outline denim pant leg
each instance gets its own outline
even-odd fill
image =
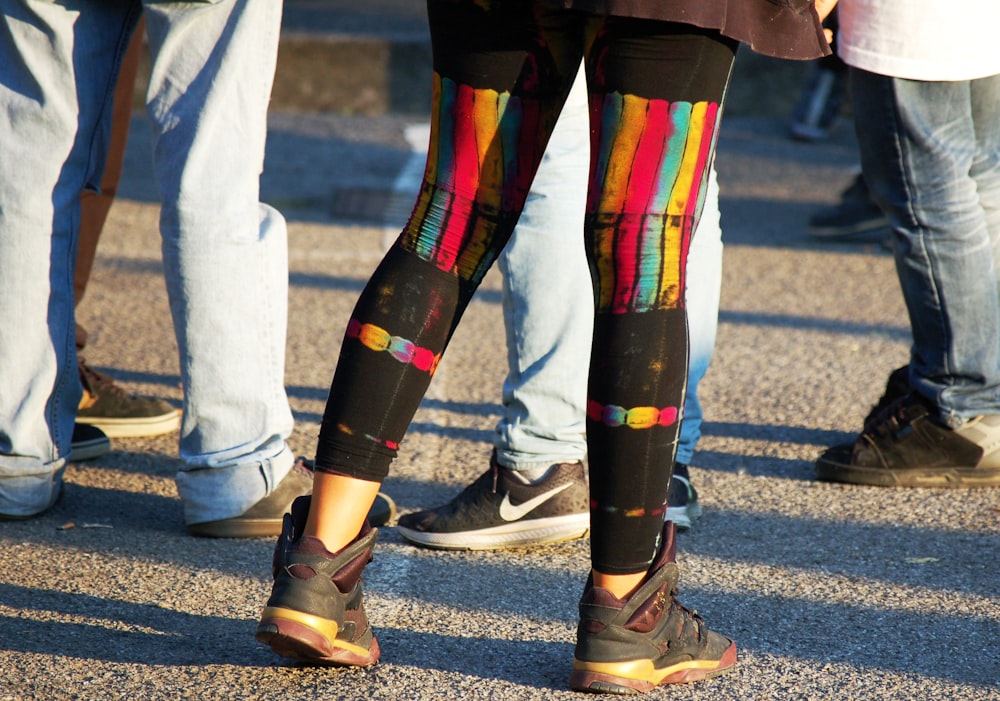
[[[578,75],[549,142],[518,225],[498,261],[503,277],[503,308],[509,371],[503,385],[503,415],[495,429],[494,443],[500,463],[516,470],[584,459],[586,454],[585,425],[586,392],[593,324],[593,294],[583,235],[589,164],[590,141],[586,83],[583,71]]]
[[[593,327],[592,284],[583,242],[583,228],[590,146],[586,86],[581,74],[576,80],[548,146],[517,228],[498,261],[503,275],[503,307],[508,356],[508,373],[503,386],[503,415],[495,430],[494,444],[501,464],[514,469],[527,469],[559,462],[582,460],[586,453],[585,426],[586,387]],[[676,460],[689,463],[700,434],[702,415],[696,389],[709,364],[715,344],[722,266],[722,251],[717,180],[712,169],[702,217],[689,254],[686,302],[689,310],[690,351],[688,389]]]
[[[79,195],[84,188],[99,188],[110,125],[110,107],[116,71],[138,13],[129,2],[109,0],[103,3],[0,0],[5,25],[0,34],[0,263],[0,470],[0,515],[29,517],[46,509],[58,495],[81,391],[76,367],[72,283],[79,223]]]
[[[939,407],[946,421],[955,426],[976,415],[1000,413],[1000,305],[997,261],[1000,238],[1000,124],[995,107],[1000,103],[1000,76],[968,81],[931,82],[896,79],[855,70],[852,75],[856,123],[865,177],[876,199],[886,212],[894,232],[896,264],[912,327],[911,384]]]
[[[267,495],[289,471],[294,458],[286,442],[294,425],[283,383],[287,316],[287,240],[284,220],[278,212],[259,203],[259,179],[263,164],[267,107],[276,60],[281,4],[267,0],[217,0],[211,3],[146,3],[145,8],[152,63],[147,109],[154,126],[154,168],[164,201],[160,222],[166,281],[176,333],[185,393],[180,452],[184,465],[175,478],[189,524],[236,516]]]
[[[702,213],[688,254],[685,299],[688,314],[689,356],[688,376],[683,418],[679,435],[676,462],[691,464],[696,446],[700,440],[703,415],[698,395],[698,387],[707,370],[713,355],[716,338],[721,289],[723,258],[723,247],[719,205],[719,191],[715,167],[710,170]]]

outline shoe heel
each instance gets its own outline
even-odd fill
[[[630,662],[610,663],[591,662],[574,659],[573,670],[570,676],[569,685],[572,690],[596,693],[609,693],[623,695],[628,695],[647,692],[655,688],[656,683],[647,677],[652,677],[655,670],[649,660],[642,660]]]
[[[266,607],[263,611],[255,636],[258,641],[270,646],[275,653],[281,656],[307,663],[329,666],[367,666],[376,663],[381,655],[377,640],[373,636],[371,646],[367,648],[337,639],[338,626],[336,622],[291,609],[278,607]]]

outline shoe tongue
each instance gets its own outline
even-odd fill
[[[666,521],[662,530],[660,547],[654,560],[650,567],[650,572],[654,572],[664,564],[676,562],[676,553],[677,549],[676,536],[676,525],[671,521]]]

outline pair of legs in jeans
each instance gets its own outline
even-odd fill
[[[547,142],[582,60],[587,74],[592,136],[584,240],[592,275],[595,311],[586,414],[590,482],[591,568],[578,639],[574,687],[599,689],[604,684],[638,686],[711,676],[736,662],[733,642],[709,631],[671,597],[676,581],[673,532],[663,521],[686,387],[688,352],[685,295],[688,253],[705,194],[723,100],[737,46],[717,33],[685,25],[569,12],[533,2],[474,3],[433,0],[428,4],[435,67],[431,139],[424,179],[411,219],[366,286],[349,322],[320,431],[313,497],[297,501],[275,554],[275,583],[257,634],[282,654],[326,663],[371,664],[379,655],[361,605],[360,576],[375,540],[364,519],[466,305],[513,232]],[[627,680],[632,672],[616,663],[623,653],[646,660],[654,669]],[[626,601],[635,596],[645,612],[642,626],[634,627]]]
[[[77,423],[89,426],[75,426],[71,460],[79,459],[80,455],[95,457],[110,450],[110,438],[160,435],[176,430],[180,424],[180,411],[162,399],[129,395],[109,376],[97,371],[84,362],[82,354],[89,335],[79,323],[75,325],[79,372],[84,394],[77,412]],[[137,71],[139,65],[144,29],[141,20],[134,32],[121,62],[113,99],[111,124],[104,170],[98,189],[88,189],[81,193],[79,234],[74,279],[74,307],[78,309],[87,289],[99,241],[116,195],[122,171],[133,106]],[[84,452],[81,443],[91,448]]]
[[[881,417],[873,417],[850,455],[831,451],[816,463],[821,476],[829,479],[878,485],[975,487],[1000,485],[1000,260],[1000,75],[960,81],[923,81],[894,78],[852,68],[851,79],[856,124],[864,174],[874,197],[885,211],[893,231],[896,266],[914,337],[908,370],[902,371],[911,394],[899,397]]]
[[[0,36],[0,260],[5,261],[0,290],[0,515],[30,518],[51,506],[59,495],[80,395],[75,349],[73,273],[79,227],[81,190],[98,189],[108,148],[112,96],[122,55],[144,11],[153,65],[147,104],[154,132],[154,168],[162,196],[161,229],[167,288],[175,324],[185,396],[180,452],[184,465],[176,478],[189,527],[236,518],[262,503],[290,473],[294,458],[285,441],[293,425],[283,383],[287,285],[286,227],[279,213],[259,203],[259,177],[263,162],[267,109],[280,29],[280,4],[223,0],[211,3],[141,3],[130,0],[60,3],[2,0],[7,29]],[[273,531],[292,493],[265,530]]]

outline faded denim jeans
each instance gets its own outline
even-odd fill
[[[154,130],[154,168],[163,203],[160,222],[165,276],[176,333],[184,395],[178,486],[188,524],[236,516],[267,495],[289,470],[294,458],[285,442],[293,423],[283,384],[287,299],[287,249],[285,225],[280,213],[259,203],[259,177],[263,163],[267,107],[276,58],[282,4],[269,0],[221,0],[201,3],[177,2],[0,0],[4,21],[0,35],[0,355],[0,515],[31,516],[48,508],[58,495],[80,394],[74,345],[73,278],[81,189],[98,187],[106,153],[115,80],[122,55],[141,12],[145,11],[152,63],[147,109]]]
[[[586,456],[585,411],[593,320],[592,282],[586,258],[583,236],[590,142],[586,87],[582,74],[576,80],[547,147],[519,223],[498,261],[503,277],[503,308],[508,354],[508,373],[503,386],[503,414],[495,429],[494,442],[501,465],[517,470],[581,460]],[[708,185],[702,215],[689,252],[686,300],[689,323],[689,367],[687,389],[676,460],[689,464],[701,433],[702,411],[697,395],[698,384],[708,368],[715,344],[722,271],[722,247],[717,182],[713,167]]]

